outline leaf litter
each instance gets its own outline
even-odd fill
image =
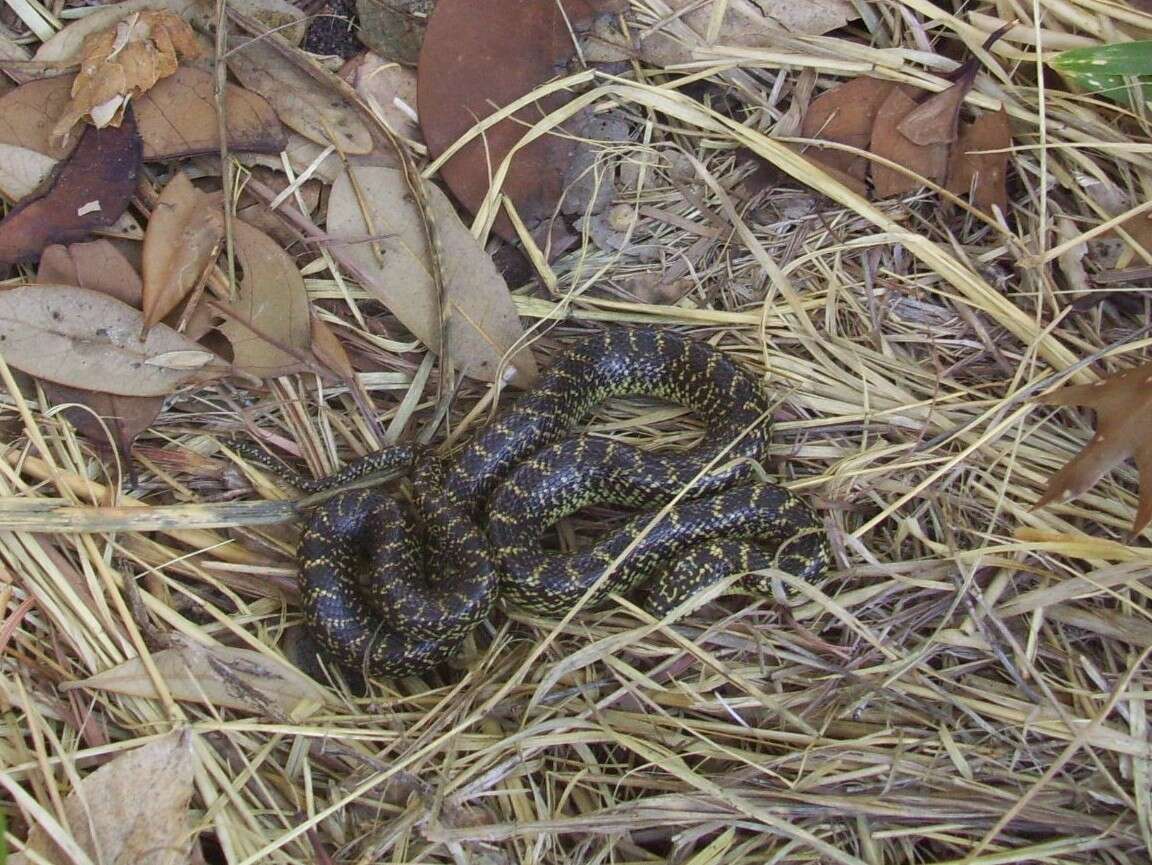
[[[158,231],[156,203],[184,168],[200,191],[241,218],[252,194],[273,231],[233,230],[234,255],[197,257],[195,286],[148,334],[184,334],[149,357],[166,372],[165,411],[120,449],[139,474],[128,486],[61,413],[20,388],[7,394],[0,544],[0,759],[10,842],[56,862],[44,832],[77,862],[93,835],[110,861],[726,861],[1137,862],[1149,858],[1147,526],[1145,293],[1128,279],[1152,247],[1142,192],[1152,180],[1141,117],[1130,102],[1091,98],[1034,72],[1055,47],[1151,35],[1138,12],[1074,0],[1040,22],[1003,22],[988,3],[954,14],[931,7],[648,0],[570,6],[559,59],[519,94],[563,95],[548,121],[580,140],[559,196],[514,200],[519,211],[571,233],[571,248],[488,239],[495,160],[479,173],[482,225],[461,222],[416,137],[358,105],[352,91],[295,53],[304,13],[271,0],[243,0],[228,35],[250,40],[282,26],[278,57],[307,74],[310,98],[270,104],[234,79],[227,100],[253,106],[242,132],[229,125],[229,149],[275,150],[286,124],[310,125],[320,142],[195,173],[175,160],[220,146],[211,75],[187,64],[132,99],[147,164],[122,219]],[[258,469],[219,456],[221,438],[254,438],[319,475],[384,441],[445,435],[450,448],[484,424],[499,395],[485,384],[517,350],[545,366],[570,339],[605,322],[646,322],[705,338],[754,370],[779,397],[771,471],[816,504],[832,529],[838,568],[814,584],[781,583],[773,598],[724,597],[665,627],[621,605],[562,624],[506,611],[453,663],[419,680],[363,683],[329,669],[297,674],[284,658],[300,609],[292,594],[294,529],[248,522]],[[130,273],[101,246],[60,248],[40,229],[37,250],[11,271],[0,300],[46,311],[65,293],[139,283],[139,249]],[[0,143],[80,165],[65,147],[43,150],[71,88],[30,81],[0,98],[39,119],[0,112]],[[700,429],[676,407],[621,399],[591,420],[592,431],[656,446],[690,447]],[[211,33],[212,4],[130,0],[71,22],[41,47],[41,59],[79,64],[84,41],[147,9],[177,14]],[[2,355],[10,368],[80,354],[49,315]],[[181,379],[204,357],[224,376],[222,333],[195,340],[222,317],[243,362],[273,378]],[[179,129],[153,147],[144,107],[177,79],[195,98],[179,102]],[[80,339],[133,302],[72,294],[67,324]],[[330,125],[355,116],[369,134],[362,156],[335,153]],[[460,11],[474,36],[524,37],[533,25],[521,15],[503,32],[469,6]],[[604,513],[568,519],[557,540],[576,547],[603,528]],[[877,156],[902,166],[904,191],[881,195]],[[393,173],[353,194],[345,163]],[[774,170],[767,190],[745,187],[748,154]],[[580,114],[624,123],[621,136],[584,133]],[[162,740],[161,775],[127,760]],[[88,783],[137,809],[104,814]],[[101,774],[121,763],[135,775],[128,793]],[[544,130],[538,109],[518,117],[517,137]],[[1066,408],[1094,408],[1099,441]],[[513,71],[512,50],[495,54],[483,73]],[[1001,29],[1001,37],[969,62],[964,48]],[[276,183],[241,166],[258,160],[285,175]],[[104,385],[134,379],[113,365],[94,378]],[[26,285],[34,259],[57,285]],[[488,106],[458,121],[457,135],[472,133]],[[317,199],[299,175],[338,189]],[[441,347],[437,313],[448,309],[449,343]],[[192,741],[194,790],[179,750]],[[283,90],[305,85],[270,65]],[[586,67],[598,39],[607,67]],[[312,98],[341,94],[331,115]],[[452,64],[425,43],[428,63]],[[583,9],[610,14],[585,26]],[[125,331],[145,331],[138,311]]]

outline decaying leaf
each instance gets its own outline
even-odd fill
[[[383,167],[352,168],[369,209],[371,230],[363,214],[351,180],[345,173],[336,182],[330,196],[327,227],[331,237],[343,240],[366,282],[364,287],[377,296],[410,331],[432,348],[438,351],[440,330],[436,296],[419,215],[401,172]],[[456,369],[469,377],[492,381],[500,372],[503,355],[522,335],[519,319],[508,289],[489,256],[461,222],[448,198],[435,186],[427,184],[427,199],[438,233],[448,301],[448,344]],[[524,348],[509,360],[516,373],[513,382],[526,387],[537,375],[531,352]],[[378,260],[368,238],[375,238],[383,254]]]
[[[165,160],[219,152],[220,142],[213,77],[206,71],[181,66],[173,75],[160,81],[149,91],[137,97],[134,103],[138,126],[143,143],[145,161]],[[225,116],[229,150],[233,152],[278,153],[285,145],[286,133],[269,103],[259,95],[228,82],[225,89]]]
[[[28,81],[0,98],[0,142],[33,150],[57,160],[65,158],[76,142],[77,135],[70,136],[67,141],[53,141],[52,130],[57,119],[68,103],[73,75],[63,75]]]
[[[326,86],[291,62],[265,39],[254,39],[245,42],[232,44],[228,62],[229,69],[244,86],[267,99],[283,123],[312,141],[321,145],[335,144],[346,154],[366,154],[373,149],[372,136],[356,108],[338,89]],[[319,69],[321,75],[330,74]]]
[[[64,66],[79,64],[82,58],[83,44],[88,36],[111,27],[132,13],[144,10],[167,11],[180,16],[207,31],[215,25],[216,6],[201,0],[122,0],[116,3],[97,7],[83,17],[70,23],[41,45],[34,56],[37,61],[55,63]],[[285,0],[229,0],[229,6],[273,30],[293,44],[297,44],[303,39],[305,14]]]
[[[1096,412],[1096,434],[1077,456],[1053,476],[1035,507],[1039,508],[1054,501],[1067,501],[1085,492],[1110,470],[1124,460],[1133,456],[1137,465],[1140,488],[1140,498],[1132,529],[1133,533],[1140,533],[1152,520],[1152,435],[1152,362],[1090,384],[1065,387],[1040,397],[1037,401],[1047,405],[1088,407]]]
[[[179,304],[198,283],[216,257],[224,232],[224,219],[220,204],[210,196],[198,190],[183,173],[177,173],[165,187],[155,208],[144,239],[142,259],[143,289],[143,308],[145,325],[149,327],[162,319]]]
[[[779,44],[781,37],[790,34],[820,35],[841,27],[860,16],[849,0],[723,0],[663,0],[674,14],[640,38],[638,47],[641,57],[654,66],[666,66],[695,60],[698,48],[714,45],[732,45],[748,47],[773,47]],[[718,25],[714,24],[717,6],[723,4],[723,15]]]
[[[153,653],[151,659],[172,696],[179,700],[254,712],[264,715],[289,715],[300,710],[325,704],[325,692],[317,683],[287,663],[254,651],[180,640],[178,646]],[[103,690],[143,698],[158,698],[152,679],[142,661],[134,658],[111,669],[65,687]]]
[[[50,175],[58,160],[33,150],[15,145],[0,143],[0,195],[11,201],[18,201],[33,193]]]
[[[996,112],[985,112],[973,122],[962,125],[959,136],[951,152],[946,188],[957,194],[971,193],[972,205],[989,213],[995,205],[1004,213],[1008,206],[1006,175],[1012,140],[1011,127],[1007,113],[1002,109]],[[976,151],[996,151],[983,153]]]
[[[898,124],[898,130],[912,142],[924,146],[956,141],[960,110],[964,99],[974,83],[978,65],[970,58],[959,70],[953,83],[942,91],[928,97],[902,118]]]
[[[231,344],[234,352],[233,364],[237,369],[262,378],[272,378],[301,370],[305,366],[300,355],[309,351],[312,329],[308,300],[304,282],[291,257],[264,233],[240,220],[234,223],[236,256],[243,271],[238,300],[227,311],[231,317],[219,328]]]
[[[142,284],[139,276],[125,256],[109,240],[96,240],[91,242],[49,246],[44,251],[40,259],[36,282],[40,284],[71,285],[106,294],[138,309],[142,298]]]
[[[191,731],[179,730],[117,756],[87,775],[65,799],[60,818],[66,832],[88,856],[88,861],[112,865],[186,865],[194,837],[190,807],[194,789],[195,758]],[[54,832],[36,822],[28,840],[28,852],[43,857],[36,860],[24,853],[24,862],[45,861],[58,865],[71,865],[77,860],[52,839]]]
[[[376,53],[401,63],[413,65],[417,62],[424,34],[426,17],[434,5],[432,0],[358,0],[356,7],[361,27],[358,38]]]
[[[394,133],[408,139],[421,140],[420,129],[415,115],[417,100],[417,79],[414,71],[395,62],[386,61],[371,53],[365,53],[346,64],[341,74],[367,103],[376,103],[382,116]],[[373,5],[377,5],[377,0],[365,0]]]
[[[862,150],[868,150],[877,113],[895,84],[887,81],[863,76],[843,83],[824,92],[812,102],[802,121],[801,135],[806,138],[813,138],[852,146]],[[811,148],[805,151],[805,155],[814,161],[862,180],[866,178],[870,162],[866,157],[838,150]]]
[[[142,340],[143,316],[138,310],[102,293],[72,286],[25,285],[0,293],[0,350],[10,365],[40,378],[76,387],[131,396],[162,396],[190,382],[203,382],[229,373],[229,367],[202,347],[163,324],[155,325]],[[199,359],[196,368],[168,363],[166,356],[173,352],[182,352],[186,360],[194,354]]]
[[[133,397],[71,387],[44,380],[41,387],[53,405],[83,406],[87,409],[74,407],[64,408],[65,417],[79,432],[93,442],[110,444],[126,457],[135,438],[152,424],[164,406],[165,397]],[[101,292],[137,308],[141,304],[142,288],[140,277],[127,259],[109,240],[98,240],[94,242],[48,246],[41,257],[35,283],[70,285]]]
[[[888,93],[877,114],[869,149],[876,155],[887,159],[913,173],[908,174],[878,163],[872,166],[872,177],[876,197],[881,199],[913,192],[922,186],[922,181],[915,175],[936,183],[943,182],[947,171],[950,148],[947,142],[920,144],[913,141],[900,131],[900,123],[918,107],[908,89],[896,86]]]
[[[219,152],[219,136],[213,78],[208,72],[181,66],[176,72],[133,100],[137,129],[142,142],[144,161],[156,161]],[[65,158],[75,141],[75,131],[65,142],[52,137],[53,126],[67,105],[74,76],[64,75],[29,81],[0,98],[0,143],[19,145],[57,159]],[[285,132],[270,105],[258,95],[230,83],[225,89],[225,109],[230,151],[276,153],[286,144]]]
[[[84,40],[84,60],[71,88],[71,100],[54,127],[53,136],[64,139],[75,124],[87,116],[98,129],[118,122],[129,99],[152,88],[160,79],[170,76],[177,70],[179,57],[197,57],[200,49],[195,34],[183,18],[169,12],[144,10],[132,13],[107,30],[93,34]]]
[[[136,131],[133,113],[129,108],[120,126],[102,129],[86,128],[72,154],[59,166],[43,191],[22,200],[0,223],[0,264],[22,262],[35,258],[47,244],[86,238],[95,229],[113,225],[124,212],[135,190],[141,159],[141,146]]]
[[[481,7],[471,0],[439,0],[429,21],[419,64],[418,95],[421,128],[432,155],[439,156],[478,122],[554,77],[573,56],[572,32],[589,25],[598,9],[584,0],[490,0]],[[441,174],[458,201],[475,214],[489,193],[493,173],[538,119],[562,106],[569,96],[554,92],[488,129],[456,152],[441,168]],[[530,231],[550,218],[564,191],[565,173],[581,146],[574,136],[559,130],[539,137],[518,149],[501,187]],[[492,226],[496,232],[510,241],[517,237],[511,221],[501,212]]]
[[[313,317],[311,325],[311,347],[313,355],[321,366],[329,371],[338,379],[348,383],[349,387],[354,387],[356,374],[349,357],[338,337],[329,324],[317,317]]]

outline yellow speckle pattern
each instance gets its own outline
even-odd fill
[[[306,621],[324,652],[372,677],[417,674],[455,655],[468,632],[489,615],[497,599],[545,614],[564,614],[600,579],[592,602],[646,583],[646,607],[659,616],[726,575],[774,567],[809,579],[821,574],[831,558],[821,522],[805,502],[777,485],[754,481],[753,466],[768,450],[767,397],[756,379],[718,351],[702,343],[650,328],[615,328],[579,343],[559,358],[541,382],[445,465],[407,445],[390,448],[355,461],[339,474],[319,482],[290,478],[305,490],[332,488],[386,467],[410,467],[414,492],[414,516],[386,495],[373,491],[343,491],[311,512],[299,546],[300,576]],[[625,394],[652,394],[690,406],[708,423],[704,444],[688,453],[658,453],[570,431],[606,397]],[[649,509],[589,549],[572,555],[543,551],[539,533],[559,518],[593,502],[624,504]],[[687,487],[689,495],[653,524],[652,514]],[[604,580],[600,577],[639,537],[639,541]]]

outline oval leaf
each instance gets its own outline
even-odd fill
[[[168,394],[185,384],[219,377],[229,372],[229,365],[167,326],[159,324],[149,330],[142,341],[143,317],[138,310],[100,292],[69,286],[40,286],[24,285],[0,294],[0,352],[9,364],[32,375],[71,386],[131,396],[159,396]],[[154,363],[155,358],[174,352],[198,352],[204,361],[195,369],[175,368]]]
[[[151,654],[151,659],[173,697],[180,700],[269,714],[289,715],[305,704],[324,704],[325,689],[288,664],[256,651],[182,641],[181,645]],[[93,688],[144,698],[157,698],[155,687],[148,671],[139,659],[132,659],[111,669],[65,687]]]
[[[84,239],[96,229],[113,225],[125,211],[136,186],[141,159],[141,145],[137,135],[132,109],[127,109],[121,126],[102,129],[86,127],[74,151],[57,169],[49,184],[43,191],[22,200],[0,223],[0,264],[32,260],[50,243]]]
[[[215,257],[224,232],[224,222],[219,204],[195,187],[185,174],[177,173],[162,191],[144,238],[142,263],[143,281],[143,307],[146,326],[150,326],[164,317],[193,289]]]
[[[283,123],[319,145],[335,144],[346,154],[366,154],[373,150],[372,136],[355,106],[345,98],[338,86],[328,87],[290,61],[265,39],[234,43],[228,58],[228,68],[244,86],[267,99]],[[331,74],[317,67],[317,76],[324,77]],[[311,62],[301,53],[302,62]],[[334,85],[338,85],[338,79],[332,76]]]
[[[63,822],[71,831],[75,843],[88,854],[89,861],[105,863],[137,863],[141,865],[180,865],[189,861],[190,849],[194,837],[190,807],[194,788],[195,759],[191,731],[179,730],[154,741],[121,754],[83,778],[63,802]],[[27,850],[40,855],[35,861],[70,863],[77,861],[57,845],[51,836],[52,829],[36,824],[30,833]]]
[[[370,210],[371,232],[347,172],[337,180],[330,196],[327,227],[331,237],[349,241],[347,253],[368,283],[364,287],[374,293],[417,337],[434,350],[438,350],[440,330],[435,287],[430,271],[419,213],[400,171],[382,167],[353,167],[357,183]],[[447,197],[436,187],[426,183],[427,200],[438,235],[448,299],[448,339],[452,361],[462,374],[489,382],[502,372],[501,362],[507,350],[523,336],[518,315],[506,285],[487,253],[462,223]],[[514,383],[527,387],[537,375],[534,359],[526,348],[510,359],[515,371]],[[377,260],[367,236],[380,238],[377,242],[385,254]]]
[[[237,301],[229,310],[233,316],[219,328],[233,346],[233,365],[238,369],[263,378],[272,378],[300,370],[304,366],[298,353],[309,350],[312,330],[308,300],[304,282],[291,257],[264,233],[242,221],[234,224],[236,257],[244,272]]]

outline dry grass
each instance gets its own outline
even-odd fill
[[[1138,265],[1146,253],[1100,237],[1100,228],[1148,198],[1152,168],[1147,122],[1100,100],[1037,86],[1036,40],[1064,47],[1097,38],[1152,37],[1152,19],[1118,2],[1051,0],[1036,27],[1031,4],[977,3],[973,25],[923,1],[871,8],[877,50],[830,39],[795,39],[772,51],[710,50],[688,69],[701,86],[679,87],[675,76],[633,80],[586,74],[580,104],[618,107],[631,121],[634,141],[604,150],[630,180],[617,197],[638,215],[621,254],[586,243],[516,293],[540,361],[593,323],[650,321],[706,339],[765,374],[780,397],[773,470],[819,505],[834,538],[836,569],[811,586],[783,580],[777,597],[715,599],[674,625],[660,625],[626,602],[558,622],[507,614],[478,632],[460,663],[440,676],[312,692],[298,681],[273,701],[164,668],[166,656],[197,669],[189,645],[251,649],[276,665],[299,620],[292,585],[292,529],[282,490],[219,451],[218,439],[259,428],[324,472],[374,441],[350,394],[303,377],[279,381],[265,393],[219,386],[181,397],[138,444],[142,484],[130,492],[57,415],[22,397],[7,371],[0,510],[0,756],[13,846],[36,820],[28,798],[59,819],[63,795],[105,758],[178,727],[193,731],[196,764],[193,824],[209,862],[600,863],[1146,863],[1152,861],[1152,752],[1147,721],[1152,630],[1147,536],[1127,538],[1137,493],[1132,466],[1115,471],[1080,500],[1032,512],[1047,478],[1088,439],[1087,417],[1035,407],[1029,397],[1067,380],[1091,380],[1144,359],[1149,296],[1139,282],[1080,310],[1070,301],[1097,288],[1076,278],[1073,261],[1082,242]],[[777,142],[798,78],[818,73],[820,85],[866,70],[939,90],[948,62],[923,49],[963,41],[973,48],[1006,16],[1021,23],[987,55],[972,105],[1007,107],[1015,129],[1012,212],[990,222],[929,192],[904,200],[869,204],[808,167]],[[424,435],[435,414],[437,375],[389,317],[377,329],[344,328],[350,346],[380,366],[363,377],[384,429]],[[632,440],[689,445],[696,427],[680,412],[634,400],[609,406],[592,426]],[[735,147],[747,148],[827,196],[784,176],[771,195],[748,199]],[[481,386],[467,382],[455,396],[451,441],[461,441],[487,417]],[[349,322],[343,300],[367,301],[355,286],[314,276],[312,296]],[[96,686],[64,688],[135,658],[136,696]],[[677,274],[682,300],[653,295],[652,273]],[[744,103],[743,126],[708,107],[726,97]]]

